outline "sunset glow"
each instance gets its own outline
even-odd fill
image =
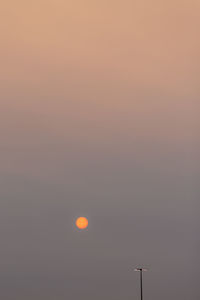
[[[103,0],[99,1],[89,0],[3,0],[0,4],[1,21],[0,32],[0,67],[0,156],[1,160],[0,177],[0,221],[1,250],[0,254],[1,300],[119,300],[123,297],[127,299],[141,300],[141,281],[144,286],[144,300],[179,300],[200,299],[199,272],[199,263],[200,193],[199,182],[200,166],[199,162],[200,152],[200,100],[200,0],[194,0]]]

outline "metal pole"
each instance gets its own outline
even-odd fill
[[[147,271],[147,269],[140,267],[137,268],[133,270],[139,272],[140,272],[140,288],[141,300],[143,300],[143,271]]]
[[[144,270],[140,269],[140,284],[141,296],[141,300],[143,300],[143,286],[142,275],[142,271]]]

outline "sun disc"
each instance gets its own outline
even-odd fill
[[[88,226],[88,219],[84,217],[79,217],[76,221],[76,226],[80,229],[86,229]]]

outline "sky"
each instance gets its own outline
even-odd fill
[[[200,294],[199,281],[199,206],[200,143],[199,139],[200,53],[199,31],[200,25],[199,11],[200,5],[198,0],[183,1],[173,0],[132,1],[128,0],[84,0],[53,0],[17,1],[7,0],[0,3],[0,33],[1,39],[0,62],[0,166],[0,295],[3,300],[87,300],[139,300],[139,276],[133,271],[136,266],[145,266],[149,270],[144,276],[144,298],[150,300],[174,300],[199,299]],[[75,219],[83,215],[89,219],[88,229],[80,232],[75,226]]]

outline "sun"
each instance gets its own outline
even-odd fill
[[[88,226],[88,219],[84,217],[79,217],[76,221],[76,226],[80,229],[86,229]]]

